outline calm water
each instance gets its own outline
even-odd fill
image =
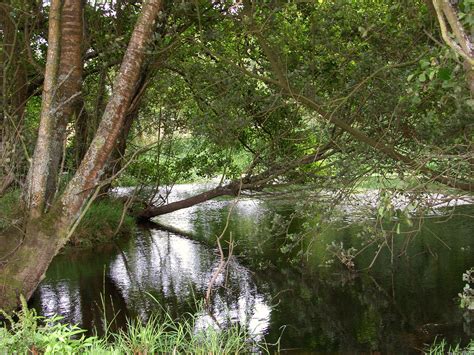
[[[238,322],[246,327],[254,338],[275,342],[281,337],[281,347],[285,349],[321,351],[353,351],[414,352],[440,335],[451,341],[465,341],[474,336],[474,327],[458,307],[457,295],[463,288],[462,273],[474,264],[474,214],[473,206],[459,206],[449,218],[442,216],[424,218],[422,224],[415,218],[413,226],[401,225],[400,234],[386,234],[386,245],[378,252],[378,245],[368,246],[355,260],[355,269],[371,269],[361,272],[351,272],[334,260],[326,246],[332,243],[361,250],[370,232],[366,230],[376,220],[352,218],[356,213],[347,210],[329,223],[322,223],[324,210],[307,207],[305,216],[294,215],[295,202],[251,199],[241,199],[232,211],[226,236],[234,241],[235,247],[227,272],[218,278],[212,301],[212,317],[206,312],[197,312],[197,327],[215,326],[214,318],[222,325]],[[223,230],[228,215],[229,201],[210,202],[158,218],[157,222],[175,227],[193,234],[199,242],[161,229],[153,225],[141,226],[134,236],[87,251],[69,251],[56,257],[30,303],[43,315],[61,314],[68,321],[99,333],[109,324],[113,329],[123,327],[127,317],[139,317],[145,321],[151,313],[165,309],[175,317],[191,312],[196,314],[196,303],[203,299],[210,279],[219,262],[214,240]],[[197,186],[180,186],[173,197],[178,198],[194,192]]]

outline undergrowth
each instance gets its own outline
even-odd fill
[[[123,202],[106,197],[100,200],[96,200],[87,211],[69,242],[73,246],[90,247],[110,240],[115,237],[126,235],[130,235],[134,230],[136,226],[135,219],[127,214],[123,214]],[[20,201],[20,190],[12,190],[0,197],[0,231],[5,230],[22,219],[23,213]]]
[[[130,235],[134,230],[136,226],[135,219],[127,214],[123,215],[123,206],[122,202],[108,198],[104,198],[93,203],[87,211],[70,240],[71,245],[87,247],[108,241],[115,237],[126,235]]]
[[[458,344],[454,345],[449,345],[444,339],[440,341],[436,341],[426,352],[426,354],[433,355],[439,355],[450,354],[455,355],[474,354],[474,339],[470,341],[470,343],[465,347],[463,347]]]
[[[232,354],[258,352],[268,352],[267,347],[248,341],[249,337],[245,330],[236,326],[223,330],[217,330],[212,327],[197,330],[194,316],[190,316],[178,322],[172,319],[169,315],[160,316],[153,316],[144,323],[137,321],[130,321],[126,330],[115,333],[107,332],[103,338],[92,336],[88,337],[84,335],[85,331],[74,325],[61,324],[61,317],[56,316],[49,318],[38,316],[34,310],[28,309],[26,301],[22,298],[22,310],[16,313],[17,321],[3,313],[7,320],[8,326],[0,327],[0,353],[31,354],[147,354],[165,353],[172,354],[182,353],[205,354]]]
[[[20,218],[22,213],[19,202],[20,198],[20,190],[10,190],[0,197],[0,231],[8,228],[14,223],[16,219]]]

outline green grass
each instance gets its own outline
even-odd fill
[[[111,240],[112,238],[131,234],[135,229],[136,223],[134,218],[127,214],[124,215],[122,221],[123,210],[123,206],[122,202],[109,198],[105,198],[100,200],[95,201],[87,211],[80,223],[77,229],[71,238],[70,244],[83,247],[88,247]],[[120,224],[120,230],[116,230]]]
[[[88,247],[109,241],[113,238],[125,235],[129,235],[134,232],[136,225],[135,219],[129,215],[125,214],[122,221],[123,207],[122,202],[108,197],[94,202],[86,213],[70,240],[70,245],[84,247]],[[20,200],[21,198],[19,190],[11,190],[0,198],[0,231],[8,229],[15,221],[19,221],[23,215]]]
[[[469,344],[465,347],[461,347],[459,344],[455,345],[449,345],[444,339],[440,341],[435,341],[435,343],[425,352],[426,354],[435,355],[453,354],[453,355],[457,354],[461,355],[468,354],[474,354],[474,339],[471,340]]]
[[[95,336],[86,337],[83,330],[76,326],[60,323],[61,317],[44,318],[37,315],[34,310],[28,309],[26,302],[23,298],[22,303],[22,310],[16,314],[17,321],[6,315],[9,327],[0,327],[0,353],[29,354],[33,353],[56,354],[150,354],[163,353],[174,354],[182,353],[205,354],[228,354],[249,353],[258,351],[268,353],[266,346],[249,341],[249,337],[245,330],[236,326],[223,330],[216,330],[211,327],[201,330],[196,330],[194,317],[190,315],[179,322],[172,319],[169,315],[159,316],[153,316],[145,323],[137,321],[130,321],[126,330],[115,333],[108,332],[105,337],[99,338]]]
[[[11,225],[16,219],[21,218],[22,214],[20,206],[20,190],[10,190],[3,195],[0,199],[0,231],[6,229],[11,226]]]

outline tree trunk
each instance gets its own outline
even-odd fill
[[[31,219],[35,219],[40,217],[44,211],[46,200],[46,194],[48,177],[50,173],[50,162],[52,158],[52,142],[55,132],[55,122],[53,112],[53,105],[54,93],[57,87],[57,76],[59,68],[60,52],[60,39],[61,35],[60,30],[61,0],[52,0],[50,6],[47,60],[45,70],[41,111],[40,123],[36,145],[30,169],[28,173],[27,182],[27,191],[26,200],[29,214]]]
[[[31,296],[46,271],[49,264],[58,251],[67,241],[70,230],[87,199],[97,185],[102,171],[120,133],[142,66],[145,56],[146,46],[153,33],[155,21],[161,9],[161,0],[148,0],[143,4],[142,11],[132,35],[113,89],[113,94],[107,106],[96,134],[77,172],[66,188],[59,201],[55,203],[47,214],[41,216],[41,202],[34,193],[31,199],[34,212],[27,226],[24,239],[17,251],[8,259],[8,263],[0,270],[0,308],[10,312],[18,303],[19,295]],[[57,47],[54,42],[59,37],[55,34],[59,27],[57,22],[59,11],[58,3],[54,0],[51,4],[52,15],[50,19],[50,38],[53,42],[48,53],[47,74],[45,78],[45,99],[50,99],[52,85],[51,74],[57,73],[51,68],[52,62],[57,63],[58,59],[52,52],[57,53]],[[38,144],[43,146],[35,151],[35,159],[45,159],[37,151],[46,150],[49,154],[48,147],[45,143],[51,141],[53,132],[48,129],[51,125],[51,119],[48,114],[51,104],[50,100],[44,104],[44,114],[40,126],[44,125]],[[35,175],[31,175],[33,187],[30,192],[44,195],[45,184],[40,184],[41,180]],[[47,172],[48,164],[33,161],[31,172]]]
[[[83,107],[81,94],[82,84],[82,72],[83,64],[82,59],[83,27],[83,15],[82,0],[65,0],[61,14],[61,26],[60,55],[58,78],[57,82],[58,86],[57,90],[58,94],[55,100],[55,110],[54,114],[55,126],[54,133],[51,144],[51,158],[49,168],[49,172],[45,194],[46,204],[50,204],[57,190],[58,180],[58,174],[61,174],[60,165],[63,158],[63,153],[66,137],[66,130],[67,124],[79,116]]]
[[[139,213],[138,218],[142,220],[147,220],[153,217],[169,213],[196,205],[215,198],[221,196],[231,196],[236,194],[235,184],[230,184],[225,186],[219,186],[213,189],[204,192],[186,199],[155,207],[156,206],[151,206],[145,209]]]

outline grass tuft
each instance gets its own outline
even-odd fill
[[[425,353],[431,355],[439,355],[450,354],[457,355],[470,354],[474,354],[474,339],[471,340],[469,344],[465,347],[460,346],[459,344],[453,345],[448,344],[444,338],[440,341],[435,341]]]
[[[60,324],[61,317],[56,316],[49,318],[39,317],[35,311],[28,308],[23,298],[21,311],[16,313],[17,321],[5,314],[9,327],[0,327],[0,353],[33,354],[41,353],[50,354],[150,354],[158,353],[231,354],[260,352],[268,352],[267,348],[249,341],[249,336],[243,329],[236,326],[223,330],[217,330],[210,326],[204,329],[196,329],[194,316],[190,316],[178,322],[174,320],[167,314],[163,317],[153,316],[144,323],[137,321],[130,321],[126,330],[116,333],[108,334],[103,338],[84,336],[85,331],[74,325]]]

